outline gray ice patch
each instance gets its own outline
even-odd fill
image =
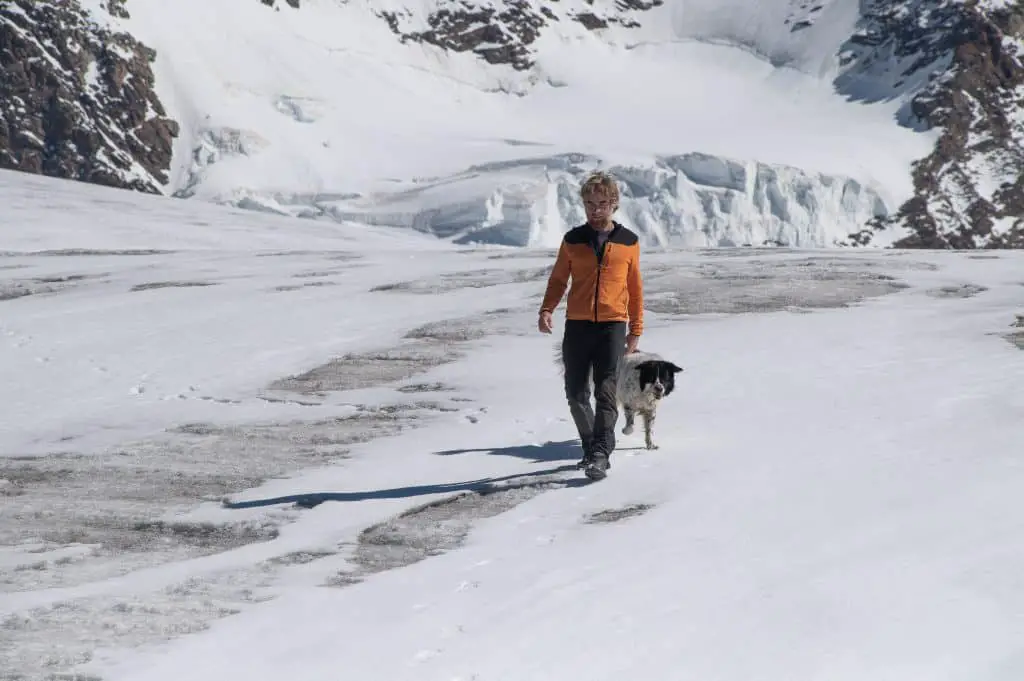
[[[278,251],[258,253],[256,257],[301,257],[305,259],[311,256],[321,257],[329,261],[333,261],[349,263],[360,260],[364,257],[357,253],[347,251],[329,250],[287,250],[285,251]]]
[[[168,288],[184,288],[205,287],[217,285],[217,282],[193,281],[158,281],[139,284],[131,287],[130,291],[135,292],[159,289]]]
[[[517,329],[508,322],[512,310],[504,309],[486,311],[483,314],[434,322],[423,325],[408,332],[404,338],[434,341],[445,343],[458,343],[478,340],[490,335],[515,333]]]
[[[405,334],[406,342],[396,347],[378,350],[346,354],[299,374],[274,381],[268,388],[273,391],[283,391],[307,395],[324,395],[328,392],[352,390],[383,386],[404,381],[438,366],[452,362],[462,357],[461,344],[477,340],[492,334],[518,332],[507,322],[512,310],[496,309],[477,315],[428,323],[413,329]]]
[[[0,251],[0,257],[37,256],[143,256],[172,254],[177,251],[154,249],[85,249],[74,248],[70,249],[53,249],[21,252],[13,251]]]
[[[443,342],[416,342],[403,347],[385,350],[346,354],[298,375],[277,380],[269,386],[270,390],[293,392],[305,395],[322,395],[333,392],[375,387],[408,379],[420,373],[457,359],[457,354]]]
[[[649,267],[645,279],[645,307],[659,314],[674,315],[759,313],[801,309],[846,307],[865,299],[895,293],[908,288],[907,284],[898,281],[891,275],[871,270],[871,264],[839,262],[823,259],[764,261],[740,261],[724,260],[708,263],[670,265],[658,262]]]
[[[335,286],[339,285],[339,282],[326,280],[315,280],[296,285],[280,285],[275,287],[273,291],[282,292],[301,290],[305,288],[316,287]]]
[[[1005,337],[1009,342],[1018,348],[1024,350],[1024,314],[1017,314],[1014,324],[1012,326],[1016,329],[1020,329],[1007,334]]]
[[[434,382],[432,383],[413,383],[397,387],[396,391],[403,393],[443,392],[451,392],[457,389],[440,382]]]
[[[620,508],[601,511],[587,516],[585,522],[589,524],[604,524],[616,522],[643,514],[652,509],[654,507],[649,504],[632,504]]]
[[[404,281],[372,287],[371,292],[394,292],[413,293],[429,295],[469,288],[486,288],[502,285],[535,282],[546,278],[550,272],[550,266],[546,267],[518,270],[490,269],[448,273],[425,279]]]
[[[930,289],[925,292],[930,297],[942,299],[964,299],[973,297],[989,289],[984,286],[968,283],[957,285],[948,285]]]
[[[103,681],[100,677],[75,672],[75,668],[92,660],[94,650],[114,644],[132,648],[206,630],[210,621],[238,613],[243,608],[267,599],[258,592],[269,584],[274,570],[269,566],[249,570],[245,575],[229,571],[199,579],[195,578],[141,597],[117,597],[103,596],[68,600],[10,615],[0,621],[0,655],[5,667],[0,673],[0,679],[24,681],[87,680]]]
[[[67,287],[64,283],[52,283],[42,282],[35,280],[7,280],[5,281],[0,281],[0,301],[7,301],[29,296],[59,292]]]

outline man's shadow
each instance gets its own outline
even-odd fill
[[[540,444],[520,445],[492,448],[480,448],[443,450],[435,453],[442,456],[476,453],[486,453],[498,456],[510,456],[529,460],[535,463],[545,463],[570,460],[579,461],[583,455],[578,439],[554,442],[550,441]]]
[[[346,502],[353,502],[371,499],[394,499],[446,493],[469,492],[482,494],[551,482],[555,482],[565,487],[578,487],[590,484],[591,481],[585,478],[557,478],[549,481],[536,479],[546,476],[552,476],[576,470],[576,465],[563,465],[526,473],[449,483],[441,483],[372,490],[348,492],[321,492],[305,493],[245,501],[233,502],[225,500],[223,506],[230,509],[241,509],[286,504],[292,504],[304,508],[312,508],[327,501]],[[520,481],[512,484],[500,484],[511,481]]]
[[[579,439],[559,441],[549,441],[543,444],[520,445],[504,447],[443,450],[435,453],[444,456],[475,453],[485,453],[498,456],[509,456],[526,459],[536,463],[551,463],[559,461],[578,461],[582,459],[583,454]],[[624,451],[639,450],[643,447],[635,446],[629,447],[617,446],[615,452]]]

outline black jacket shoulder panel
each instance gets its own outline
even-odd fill
[[[583,224],[572,229],[567,232],[564,237],[565,244],[588,244],[590,241],[590,230],[589,225]]]
[[[611,235],[610,240],[615,243],[630,246],[637,244],[639,240],[637,235],[631,230],[620,224],[616,223],[616,228]]]
[[[592,239],[593,229],[586,223],[570,230],[565,234],[564,239],[565,243],[570,244],[590,244]],[[629,246],[637,244],[639,240],[637,234],[619,223],[615,223],[615,227],[609,237],[609,241],[613,243]]]

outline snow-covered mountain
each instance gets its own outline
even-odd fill
[[[550,246],[579,215],[572,195],[582,175],[594,167],[613,168],[626,189],[621,217],[651,244],[750,244],[1000,247],[1024,245],[1020,107],[1024,10],[1005,0],[503,0],[178,0],[172,4],[129,0],[2,0],[0,6],[0,166],[288,214],[414,228],[452,240]]]
[[[895,228],[903,233],[899,246],[933,248],[1024,247],[1024,55],[1024,5],[1016,0],[906,0],[902,2],[879,0],[870,2],[841,59],[847,68],[836,82],[840,90],[870,101],[879,95],[878,84],[889,86],[888,97],[899,96],[906,100],[899,117],[902,125],[935,131],[939,136],[932,151],[913,165],[914,194],[894,215],[873,222],[872,227],[853,239],[869,244],[876,233]]]

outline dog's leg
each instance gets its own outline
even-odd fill
[[[624,405],[623,408],[623,412],[625,420],[624,426],[621,432],[625,435],[628,435],[632,433],[634,429],[634,420],[635,414],[632,408]]]
[[[644,423],[645,437],[646,449],[651,450],[658,449],[658,445],[654,444],[652,439],[653,425],[655,418],[655,413],[652,411],[645,411],[641,413]]]

